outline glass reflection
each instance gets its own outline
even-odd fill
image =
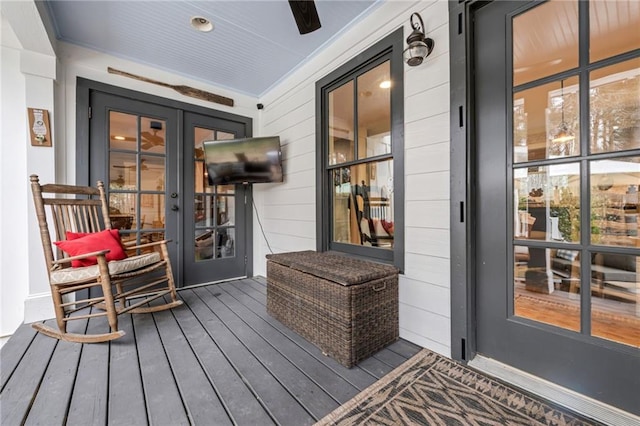
[[[514,169],[513,181],[514,195],[514,214],[513,221],[514,239],[526,239],[571,242],[580,242],[580,163],[568,163],[566,164]]]
[[[110,158],[110,178],[109,187],[112,189],[116,189],[135,190],[137,182],[137,157],[135,153],[112,152],[109,154]]]
[[[165,158],[156,156],[141,156],[140,165],[140,189],[144,191],[164,191],[165,173]]]
[[[195,231],[195,258],[196,262],[212,259],[235,257],[235,228],[223,228],[215,230],[211,228],[209,229],[200,229]]]
[[[329,93],[329,164],[337,164],[354,160],[354,82],[350,81]]]
[[[513,81],[515,86],[576,67],[578,63],[578,0],[551,0],[515,17],[513,21]]]
[[[112,193],[109,194],[109,217],[113,228],[118,229],[130,229],[135,228],[134,221],[135,223],[136,201],[136,194],[132,193]]]
[[[640,148],[640,57],[622,63],[596,70],[590,73],[590,90],[589,94],[590,108],[590,148],[592,153],[609,152]]]
[[[578,332],[580,331],[580,270],[579,251],[544,248],[535,248],[516,245],[514,249],[514,315]]]
[[[215,231],[212,229],[197,229],[195,232],[195,260],[200,261],[213,258],[214,250],[214,241]]]
[[[234,226],[235,210],[235,198],[232,196],[217,196],[216,199],[217,200],[216,207],[216,226]]]
[[[640,281],[638,274],[640,260],[639,256],[608,253],[597,253],[592,257],[591,268],[591,292],[592,296],[591,311],[592,335],[636,347],[640,347]]]
[[[166,129],[166,122],[162,120],[154,119],[146,117],[141,117],[140,123],[141,127],[140,137],[141,141],[140,150],[145,152],[149,152],[163,154],[165,153]]]
[[[513,157],[515,163],[552,158],[561,158],[580,154],[579,113],[578,93],[579,87],[577,77],[572,77],[567,79],[531,88],[514,94],[513,117]]]
[[[640,13],[640,8],[635,0],[620,1],[602,0],[589,0],[590,28],[590,63],[626,52],[640,48]]]
[[[334,187],[332,200],[333,204],[333,240],[336,242],[392,249],[394,232],[393,190],[392,172],[393,168],[392,159],[378,162],[358,165],[349,167],[334,169],[332,173]]]
[[[137,116],[114,111],[110,111],[109,114],[110,149],[115,150],[137,150]]]
[[[623,158],[595,161],[590,162],[591,184],[591,242],[595,244],[636,247],[640,246],[638,231],[638,191],[640,183],[640,157],[628,157]]]
[[[358,99],[358,159],[391,153],[391,139],[390,135],[391,125],[390,89],[391,85],[390,76],[390,65],[388,61],[357,77]]]
[[[226,229],[218,229],[217,233],[216,246],[216,257],[221,258],[235,257],[235,228],[228,228]]]
[[[194,202],[194,210],[195,214],[194,218],[194,222],[197,227],[210,226],[214,226],[213,219],[213,209],[214,197],[207,195],[196,195]]]

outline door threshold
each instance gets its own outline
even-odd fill
[[[558,385],[497,361],[478,354],[467,364],[470,366],[528,391],[540,397],[588,417],[606,424],[621,426],[637,426],[640,422],[640,417]]]
[[[176,291],[187,290],[210,285],[219,284],[231,281],[232,281],[249,278],[246,276],[240,276],[238,277],[228,278],[220,280],[203,283],[186,286],[177,288],[176,287]]]

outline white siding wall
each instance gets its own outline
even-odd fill
[[[402,337],[450,357],[449,192],[449,76],[448,5],[446,1],[420,2],[393,1],[384,4],[365,18],[353,24],[352,29],[260,99],[265,106],[261,113],[258,135],[280,135],[283,148],[285,179],[284,184],[254,185],[254,197],[267,240],[274,252],[316,249],[315,160],[315,82],[399,27],[404,25],[405,37],[410,33],[409,18],[412,12],[421,13],[429,36],[435,40],[435,50],[422,66],[411,68],[405,65],[405,226],[406,250],[405,273],[400,279],[400,324]],[[254,274],[265,275],[266,265],[265,256],[269,251],[258,224],[254,218]]]
[[[56,142],[54,137],[54,148],[31,146],[28,134],[27,107],[40,108],[49,111],[52,133],[56,131],[55,120],[54,95],[56,72],[56,59],[33,2],[2,2],[0,6],[1,16],[1,79],[0,102],[1,106],[0,159],[0,265],[0,336],[11,334],[23,320],[33,320],[33,312],[40,312],[43,316],[52,317],[53,313],[35,214],[29,191],[29,174],[37,173],[52,181],[55,172]]]

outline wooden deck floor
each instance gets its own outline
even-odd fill
[[[0,423],[4,426],[27,424],[59,425],[180,425],[187,424],[210,425],[305,425],[314,423],[419,351],[419,347],[402,339],[349,370],[322,354],[320,350],[266,314],[266,285],[263,278],[255,278],[179,291],[185,306],[155,314],[120,316],[120,326],[128,334],[112,343],[85,345],[60,341],[35,333],[29,325],[22,325],[0,351]],[[101,318],[86,322],[76,321],[74,326],[99,332],[107,326]]]

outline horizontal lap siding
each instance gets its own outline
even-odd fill
[[[254,185],[254,196],[267,240],[275,252],[316,249],[316,191],[315,82],[326,75],[399,27],[404,26],[405,35],[410,33],[409,18],[412,12],[421,12],[429,36],[435,40],[435,48],[432,54],[421,66],[413,68],[405,66],[405,272],[400,278],[400,336],[445,355],[450,355],[449,196],[449,99],[450,93],[449,78],[448,7],[447,1],[427,2],[394,2],[386,3],[354,25],[348,32],[260,99],[265,106],[259,120],[259,135],[280,135],[283,151],[285,183],[276,185]],[[257,221],[254,225],[254,274],[265,275],[268,249]]]

